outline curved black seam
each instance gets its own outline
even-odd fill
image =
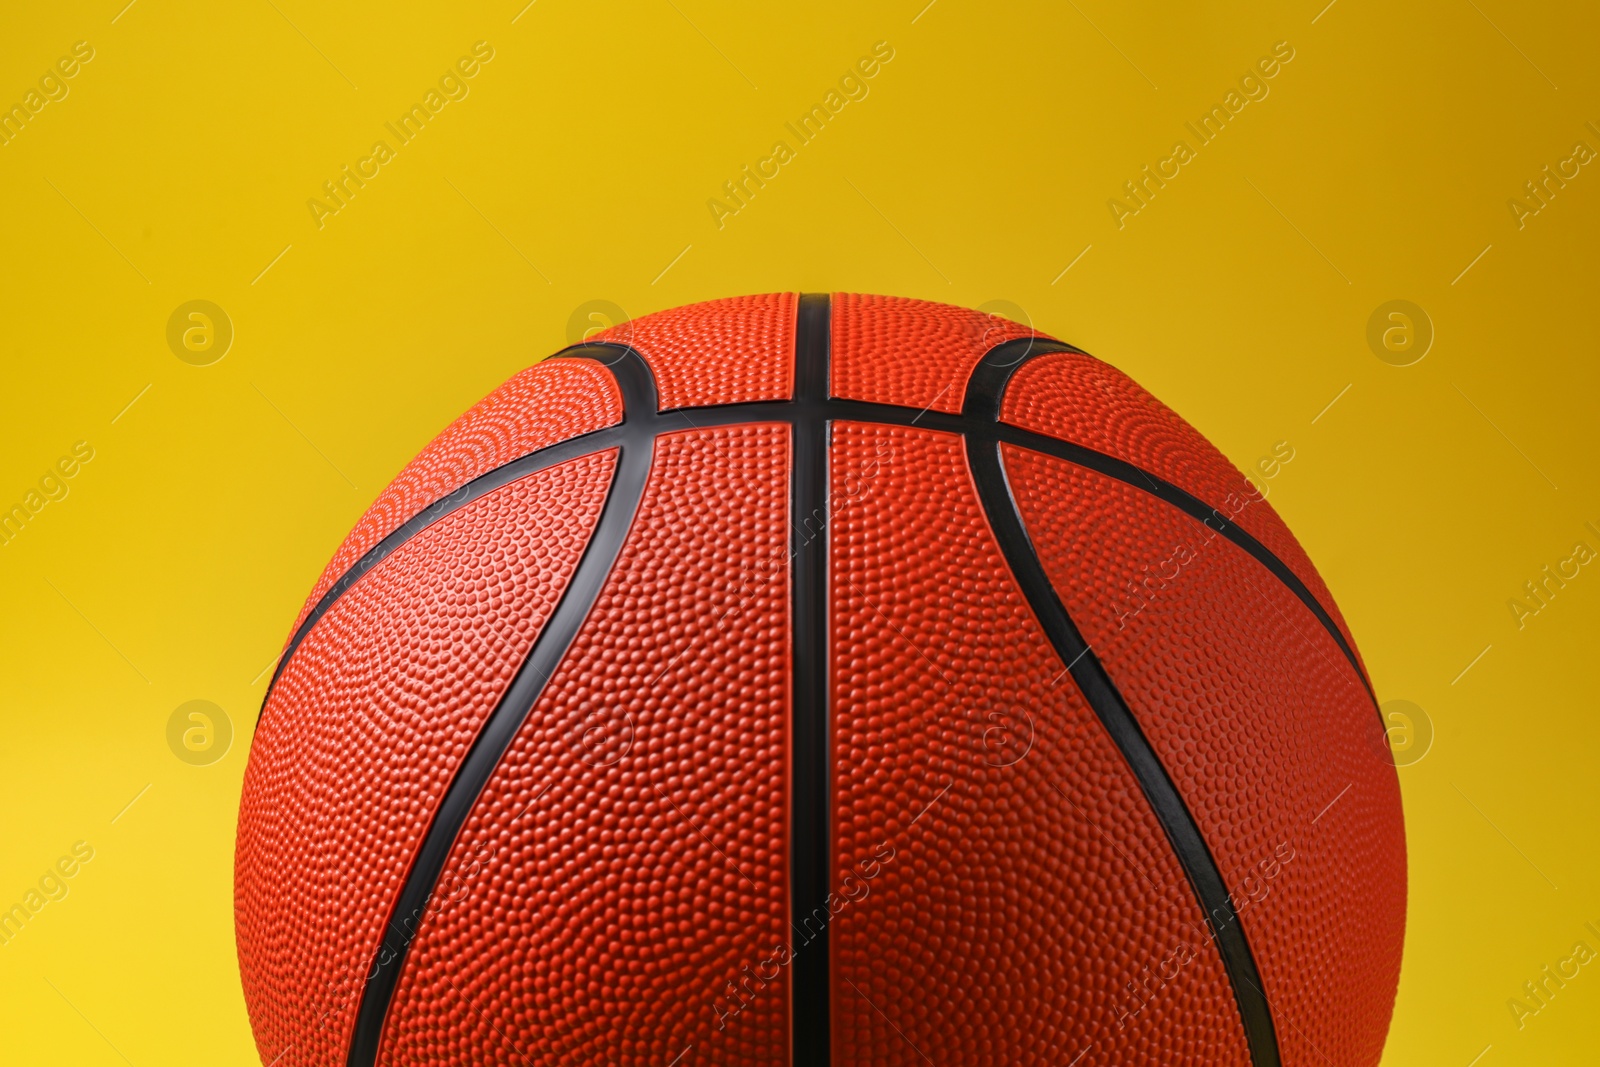
[[[1346,655],[1370,694],[1371,688],[1342,633],[1297,576],[1261,544],[1200,499],[1132,464],[1064,440],[984,418],[989,413],[969,401],[995,388],[994,415],[998,415],[999,397],[1015,368],[1036,355],[1081,349],[1040,338],[1024,338],[996,347],[975,370],[962,414],[834,398],[826,390],[826,320],[824,316],[822,391],[802,386],[797,330],[796,395],[794,401],[763,401],[659,411],[657,391],[647,362],[633,348],[609,342],[574,346],[550,358],[590,357],[614,369],[624,397],[624,422],[550,445],[497,467],[452,492],[397,528],[340,576],[301,623],[281,656],[262,702],[263,711],[279,676],[312,627],[356,581],[423,529],[466,504],[525,475],[614,446],[621,452],[605,505],[580,565],[540,638],[473,745],[440,806],[394,914],[421,917],[462,822],[585,617],[620,548],[642,495],[656,436],[668,432],[755,421],[785,421],[796,427],[797,463],[801,427],[809,425],[820,431],[825,464],[827,426],[838,420],[887,423],[965,435],[971,457],[976,439],[993,445],[994,462],[1005,479],[998,451],[1000,441],[1074,462],[1149,492],[1199,519],[1219,522],[1215,528],[1262,563],[1312,611]],[[354,1067],[373,1063],[386,1011],[416,921],[391,922],[364,993],[348,1061]],[[823,996],[821,1020],[825,1030],[828,999]],[[831,882],[831,870],[825,861],[822,877]]]
[[[385,928],[383,942],[369,967],[347,1059],[348,1067],[373,1067],[387,1013],[410,943],[430,905],[439,878],[470,811],[583,624],[606,581],[630,529],[648,479],[657,434],[654,420],[645,416],[655,412],[656,386],[647,364],[636,352],[622,351],[608,361],[622,394],[624,414],[620,427],[620,453],[603,508],[579,562],[556,607],[502,697],[481,728],[443,796]]]
[[[831,990],[828,899],[832,888],[832,765],[828,657],[828,599],[827,595],[829,427],[826,402],[829,390],[830,298],[827,294],[802,294],[797,313],[791,489],[792,674],[790,824],[790,924],[795,935],[790,1010],[792,1063],[809,1067],[828,1067],[831,1055]]]
[[[997,436],[970,434],[965,437],[968,463],[990,526],[1011,571],[1052,646],[1115,745],[1123,755],[1164,830],[1198,900],[1232,987],[1254,1067],[1279,1067],[1280,1060],[1273,1022],[1259,973],[1221,872],[1177,789],[1102,663],[1087,645],[1049,581],[1022,520],[1004,468]]]
[[[1179,508],[1217,532],[1223,534],[1269,569],[1313,614],[1333,638],[1377,707],[1376,693],[1352,646],[1319,600],[1287,565],[1266,547],[1213,506],[1133,464],[1087,448],[1062,441],[1066,448],[1040,448],[1037,443],[1023,438],[1043,436],[1000,422],[1001,407],[1011,379],[1024,364],[1039,356],[1058,351],[1089,355],[1074,346],[1025,338],[998,345],[985,354],[970,374],[962,411],[964,417],[998,425],[1007,442],[1044,451],[1130,484]]]
[[[1005,342],[990,349],[970,372],[961,414],[988,423],[998,422],[1003,395],[1011,377],[1023,364],[1040,355],[1063,352],[1085,354],[1074,346],[1041,337],[1026,337]]]
[[[999,434],[994,431],[965,436],[969,465],[991,527],[1012,571],[1061,660],[1128,763],[1164,829],[1196,895],[1229,978],[1254,1067],[1278,1067],[1280,1058],[1271,1011],[1257,966],[1222,875],[1198,827],[1166,769],[1100,659],[1086,643],[1045,572],[1024,521],[1004,463]],[[998,429],[1005,392],[1018,368],[1044,352],[1039,346],[1008,343],[989,350],[970,375],[962,413]]]
[[[1067,461],[1117,480],[1173,506],[1227,539],[1262,565],[1313,615],[1335,643],[1376,707],[1376,695],[1354,650],[1335,621],[1298,575],[1262,543],[1216,508],[1175,485],[1130,463],[1067,441],[1000,423],[989,431],[1001,441]]]
[[[1376,695],[1354,651],[1331,616],[1295,573],[1258,540],[1211,505],[1140,467],[1081,445],[1005,423],[985,423],[969,416],[870,402],[830,398],[820,402],[762,401],[672,410],[644,419],[659,433],[757,421],[796,421],[813,416],[827,421],[877,422],[960,434],[977,433],[995,436],[1004,442],[1071,462],[1129,485],[1170,504],[1221,534],[1259,562],[1309,610],[1339,648],[1377,709]],[[381,541],[336,581],[298,628],[278,662],[260,706],[263,712],[278,678],[312,626],[354,582],[424,528],[462,506],[519,477],[590,452],[612,447],[626,434],[615,425],[550,445],[493,469],[447,495]],[[616,346],[606,346],[618,352],[633,352]]]
[[[349,587],[418,533],[459,508],[522,477],[575,458],[615,446],[625,434],[620,424],[581,434],[535,450],[492,469],[443,495],[389,533],[339,576],[300,623],[279,656],[258,711],[258,722],[276,683],[307,634]],[[572,345],[548,358],[589,358],[610,367],[623,352],[633,352],[622,345]],[[634,356],[644,363],[643,357],[634,351]]]
[[[311,629],[344,593],[362,577],[420,532],[466,504],[525,476],[572,460],[617,446],[625,436],[621,426],[611,426],[567,439],[512,460],[453,490],[398,527],[360,558],[332,584],[298,628],[280,657],[267,689],[269,695],[285,667]]]

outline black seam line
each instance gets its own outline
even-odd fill
[[[970,415],[860,401],[831,398],[820,401],[764,401],[671,410],[643,418],[658,433],[764,421],[797,422],[804,418],[885,423],[954,433],[996,437],[1007,443],[1071,462],[1129,485],[1170,504],[1228,539],[1259,562],[1309,610],[1340,649],[1376,708],[1376,695],[1350,644],[1330,615],[1295,573],[1259,541],[1211,505],[1135,465],[1081,445],[1005,423],[990,423]],[[301,624],[280,658],[262,701],[262,712],[288,663],[311,628],[354,583],[418,532],[464,505],[519,478],[576,457],[612,447],[634,432],[612,425],[546,447],[509,462],[456,489],[384,538],[333,584]],[[560,355],[615,360],[633,349],[598,344],[565,351]],[[1036,352],[1079,350],[1032,340]],[[972,375],[977,380],[982,364]]]
[[[643,493],[656,436],[664,433],[751,422],[787,422],[796,427],[796,489],[802,427],[815,427],[822,447],[821,500],[826,507],[826,426],[837,420],[886,423],[966,435],[970,452],[978,440],[991,447],[997,468],[1001,441],[1074,462],[1144,490],[1207,522],[1260,561],[1310,608],[1367,683],[1343,635],[1299,579],[1259,542],[1195,497],[1125,461],[1046,435],[986,419],[971,399],[995,389],[994,414],[1010,372],[1032,355],[1080,349],[1034,337],[998,346],[974,372],[964,414],[833,398],[827,394],[825,362],[820,387],[803,382],[797,329],[796,398],[658,412],[655,385],[646,362],[633,348],[607,343],[573,346],[557,356],[595,359],[615,370],[624,399],[624,422],[548,446],[493,469],[445,496],[386,536],[331,586],[294,634],[278,662],[261,707],[310,629],[356,581],[423,529],[470,502],[524,476],[614,446],[621,452],[605,505],[578,568],[530,655],[472,746],[440,806],[393,915],[415,918],[391,921],[363,997],[348,1062],[353,1067],[371,1065],[403,957],[460,828],[482,788],[583,621],[616,558]],[[826,861],[828,789],[826,695],[823,688],[822,728],[823,896],[832,874]],[[821,648],[825,657],[826,563],[813,569],[811,582],[821,581]],[[826,1026],[828,971],[822,966],[821,1022]],[[817,558],[825,561],[825,539],[817,536]],[[825,940],[811,958],[826,960]],[[826,360],[826,314],[821,333]]]
[[[1058,351],[1089,355],[1074,346],[1032,338],[1022,338],[996,346],[983,356],[970,375],[962,412],[964,418],[980,420],[987,434],[998,434],[1004,441],[1061,458],[1125,482],[1179,508],[1214,531],[1225,536],[1262,564],[1309,609],[1337,644],[1376,707],[1376,695],[1357,655],[1329,613],[1301,579],[1269,549],[1213,506],[1137,466],[1096,451],[999,422],[1004,393],[1016,372],[1031,359]]]
[[[468,503],[527,475],[619,445],[628,435],[619,424],[559,442],[497,467],[439,499],[385,537],[333,583],[296,631],[279,660],[267,690],[269,695],[290,660],[312,628],[353,584],[420,532]]]
[[[1215,508],[1182,489],[1130,463],[1071,442],[1004,423],[986,423],[970,415],[832,398],[803,404],[795,401],[764,401],[674,410],[644,419],[659,433],[763,421],[795,422],[808,416],[833,421],[874,422],[998,438],[1007,443],[1062,459],[1130,485],[1181,510],[1229,540],[1259,562],[1311,612],[1339,648],[1376,707],[1376,695],[1353,650],[1330,615],[1299,577],[1259,541]],[[310,629],[351,585],[417,533],[462,506],[518,478],[582,455],[614,446],[629,434],[619,425],[590,432],[544,448],[507,463],[458,488],[384,538],[334,583],[301,625],[282,654],[262,701],[263,711],[279,677]],[[626,349],[602,353],[610,360]]]
[[[573,641],[608,578],[633,523],[649,475],[657,432],[652,420],[638,416],[656,411],[656,385],[647,364],[636,352],[624,351],[606,357],[622,394],[624,415],[618,430],[620,453],[600,516],[567,587],[508,688],[483,725],[442,798],[385,929],[383,943],[369,967],[347,1060],[348,1067],[373,1067],[387,1013],[410,944],[431,903],[439,879],[461,829],[483,789]]]
[[[540,448],[492,469],[449,492],[400,525],[354,563],[332,584],[298,627],[278,659],[258,713],[258,721],[281,674],[307,634],[348,588],[418,533],[464,505],[525,476],[578,457],[615,446],[629,433],[619,424],[592,431]],[[572,345],[544,359],[587,358],[610,367],[629,354],[643,362],[643,357],[631,348],[610,343]],[[646,416],[655,411],[653,405]]]
[[[971,435],[965,438],[969,466],[992,531],[1011,572],[1060,659],[1129,766],[1163,828],[1199,902],[1230,981],[1254,1067],[1279,1067],[1280,1061],[1274,1026],[1258,969],[1224,881],[1198,827],[1164,767],[1102,663],[1088,647],[1050,583],[1024,525],[1003,465],[998,439]]]
[[[970,375],[962,413],[989,426],[989,432],[969,433],[964,437],[969,467],[994,536],[1018,584],[1059,657],[1136,778],[1190,882],[1230,982],[1254,1067],[1279,1067],[1281,1061],[1271,1011],[1263,990],[1263,983],[1225,881],[1191,812],[1103,663],[1090,649],[1046,574],[1021,513],[1004,461],[996,426],[1007,386],[1018,368],[1041,353],[1040,347],[1026,340],[1001,345],[987,353]]]
[[[801,294],[796,327],[791,518],[793,662],[792,673],[790,832],[790,923],[795,935],[790,1008],[792,1063],[800,1067],[827,1067],[831,1054],[831,996],[828,898],[832,883],[832,762],[828,681],[828,613],[827,592],[829,427],[826,402],[829,390],[830,298],[827,294]],[[823,917],[813,930],[812,918]]]

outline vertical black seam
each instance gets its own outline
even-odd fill
[[[709,411],[717,424],[739,419],[785,418],[792,426],[793,703],[791,724],[790,901],[795,943],[791,1014],[794,1063],[826,1067],[831,1055],[831,975],[826,903],[832,884],[832,752],[828,687],[827,480],[830,417],[847,417],[963,432],[984,507],[1014,572],[1043,624],[1053,603],[1060,618],[1045,627],[1064,662],[1074,662],[1073,676],[1138,775],[1139,767],[1106,717],[1123,722],[1158,780],[1140,786],[1166,790],[1175,824],[1150,797],[1171,839],[1176,824],[1186,824],[1199,855],[1187,858],[1174,837],[1174,845],[1201,901],[1220,900],[1220,911],[1206,911],[1245,1016],[1246,982],[1265,1013],[1265,996],[1219,873],[1174,787],[1096,656],[1089,652],[1044,575],[1016,509],[998,449],[1002,439],[1053,454],[1076,446],[996,423],[1005,386],[1018,367],[1038,354],[1082,350],[1042,338],[1023,338],[995,347],[972,372],[961,417],[921,411],[914,418],[891,406],[832,400],[829,387],[830,297],[803,294],[797,314],[794,400],[702,409],[694,419],[659,413],[656,386],[646,361],[633,349],[611,343],[577,346],[558,355],[596,359],[612,368],[624,397],[624,423],[538,451],[488,473],[389,535],[324,595],[317,617],[357,578],[434,520],[517,476],[580,455],[620,445],[620,455],[604,507],[576,573],[534,647],[449,785],[398,901],[363,994],[348,1059],[351,1067],[372,1065],[401,965],[458,834],[479,794],[575,636],[610,572],[643,494],[657,434],[698,425]],[[1355,664],[1341,634],[1291,572],[1232,523],[1221,531],[1266,563],[1317,615]],[[1084,449],[1085,456],[1112,464],[1111,475],[1131,484],[1134,473],[1153,485],[1155,494],[1192,513],[1201,503],[1141,470]],[[1249,1023],[1253,1061],[1260,1067],[1278,1063],[1270,1014],[1263,1014],[1268,1053],[1261,1053]],[[315,620],[307,618],[279,663],[274,682]],[[1209,887],[1203,891],[1190,858],[1209,871]],[[1031,583],[1022,580],[1030,559],[1037,573]],[[1008,515],[1015,528],[1003,537]]]
[[[1224,879],[1198,826],[1167,771],[1102,662],[1084,640],[1046,574],[1024,522],[1003,463],[1000,438],[993,428],[972,428],[964,437],[970,471],[994,536],[1011,571],[1052,646],[1136,778],[1190,882],[1230,982],[1254,1067],[1281,1067],[1275,1028],[1261,977]],[[984,358],[993,370],[970,378],[963,413],[989,421],[997,418],[1006,384],[1022,360],[1002,351],[995,359]]]
[[[385,928],[383,942],[369,967],[347,1058],[348,1067],[373,1067],[388,1011],[410,945],[424,919],[434,891],[460,831],[485,786],[581,628],[610,573],[634,520],[650,471],[656,434],[657,385],[645,360],[628,348],[598,358],[609,366],[621,391],[624,411],[620,452],[605,502],[581,558],[558,603],[500,701],[484,723],[441,800]]]
[[[827,900],[831,889],[832,836],[830,823],[832,787],[828,660],[827,554],[828,550],[827,470],[829,426],[825,406],[829,391],[830,299],[825,293],[801,295],[796,328],[791,534],[793,617],[790,831],[790,923],[795,936],[790,1011],[792,1062],[797,1067],[827,1067],[831,1056],[831,975]]]

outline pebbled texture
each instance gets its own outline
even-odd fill
[[[822,915],[790,915],[790,460],[787,426],[753,423],[660,437],[644,500],[599,599],[467,820],[402,968],[378,1053],[382,1063],[783,1064],[791,1057],[789,955],[824,923],[829,932],[834,1065],[1247,1064],[1235,1000],[1187,879],[1134,778],[1042,633],[992,539],[957,437],[927,430],[847,423],[834,428],[829,556],[835,897]],[[1235,894],[1289,1067],[1372,1066],[1379,1056],[1396,988],[1405,908],[1405,852],[1398,791],[1378,721],[1355,673],[1307,608],[1247,554],[1148,493],[1060,461],[1008,446],[1011,484],[1050,579],[1151,738]],[[343,1067],[367,968],[441,795],[565,589],[600,512],[617,454],[607,450],[526,477],[437,520],[356,581],[310,629],[271,690],[246,771],[236,847],[235,912],[241,979],[263,1063]],[[1338,610],[1293,537],[1238,473],[1188,425],[1110,367],[1083,356],[1050,354],[1023,366],[1006,396],[1003,418],[1141,464],[1232,516],[1296,572],[1336,620]],[[469,480],[531,451],[620,421],[617,385],[598,363],[568,358],[526,370],[461,418],[404,470],[338,551],[307,606],[387,534]],[[1001,319],[927,302],[837,295],[831,318],[833,395],[955,413],[982,353],[1029,330]],[[615,328],[601,339],[635,344],[658,376],[663,409],[791,397],[797,297],[777,293],[667,311]]]
[[[630,538],[586,623],[470,815],[442,877],[457,902],[425,917],[406,964],[387,1021],[378,1062],[395,1065],[479,1062],[642,1065],[784,1063],[788,1042],[787,971],[755,984],[736,1014],[727,989],[787,940],[787,717],[789,690],[787,427],[757,425],[663,436]],[[718,1008],[732,1015],[718,1028]]]
[[[413,538],[349,589],[314,626],[277,682],[257,728],[243,786],[235,856],[235,921],[241,976],[261,1061],[287,1067],[342,1065],[368,966],[427,823],[451,775],[557,602],[599,515],[615,457],[615,451],[586,456],[513,482],[443,518]]]
[[[330,587],[352,566],[394,530],[449,493],[493,469],[543,447],[620,422],[622,415],[621,396],[608,371],[592,360],[564,359],[542,362],[515,375],[447,427],[402,470],[364,514],[323,571],[291,629],[290,639]]]
[[[942,433],[852,423],[835,425],[832,455],[831,574],[838,907],[834,916],[834,1065],[1023,1065],[1132,1064],[1243,1065],[1249,1060],[1234,997],[1190,886],[1132,774],[1049,645],[999,554],[975,493],[959,439]]]
[[[1093,357],[1076,353],[1053,353],[1035,357],[1016,371],[1003,400],[1002,421],[1080,444],[1131,463],[1175,485],[1213,507],[1260,542],[1305,584],[1354,648],[1353,639],[1327,587],[1296,538],[1271,506],[1221,452],[1181,417],[1117,369]]]
[[[1003,454],[1014,494],[1053,586],[1130,706],[1193,814],[1228,884],[1266,986],[1286,1067],[1377,1064],[1387,1034],[1400,966],[1406,899],[1405,844],[1397,779],[1369,696],[1333,640],[1297,599],[1250,556],[1177,509],[1125,485],[1065,462],[1007,446]]]
[[[837,293],[833,294],[831,329],[831,393],[835,397],[930,409],[950,413],[960,412],[971,370],[991,347],[1023,336],[1048,336],[1006,319],[945,304],[891,297]]]
[[[592,341],[630,344],[644,357],[657,378],[660,410],[751,401],[791,399],[793,392],[793,357],[798,298],[793,292],[716,300],[651,314],[616,326],[595,336]]]

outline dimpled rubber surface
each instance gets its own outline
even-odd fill
[[[291,638],[331,586],[380,541],[431,504],[486,472],[535,450],[578,435],[618,423],[622,415],[621,397],[608,371],[589,359],[563,359],[543,362],[518,373],[452,423],[407,464],[360,519],[320,576],[290,632]]]
[[[608,452],[579,458],[515,481],[437,521],[365,575],[313,626],[274,687],[256,731],[243,787],[235,857],[235,918],[241,977],[259,1052],[280,1067],[342,1065],[369,963],[432,812],[457,765],[553,609],[599,515],[616,454]]]
[[[1001,415],[1002,421],[1073,442],[1129,462],[1173,484],[1215,508],[1262,544],[1298,577],[1334,621],[1354,650],[1354,641],[1328,589],[1298,541],[1272,507],[1218,449],[1176,413],[1113,366],[1081,353],[1052,353],[1035,357],[1017,369],[1005,394]]]
[[[1064,462],[1006,446],[1007,476],[1041,560],[1063,602],[1127,701],[1193,814],[1236,902],[1271,1004],[1285,1066],[1377,1064],[1390,1019],[1400,963],[1406,900],[1405,849],[1397,780],[1371,700],[1335,643],[1306,607],[1245,552],[1180,511],[1127,485]],[[1152,576],[1141,599],[1131,598],[1127,586]]]
[[[425,917],[390,1007],[378,1062],[399,1065],[480,1062],[589,1064],[784,1063],[788,1044],[786,973],[764,986],[718,1031],[714,1009],[725,988],[786,940],[789,635],[787,427],[765,425],[672,434],[659,439],[649,482],[621,555],[579,634],[485,789],[456,843],[442,881],[462,888],[460,901]]]
[[[595,336],[594,341],[630,344],[644,357],[657,378],[660,410],[751,401],[787,399],[792,396],[794,343],[798,296],[792,292],[716,300],[656,313],[615,326]]]
[[[1085,1052],[1083,1064],[1241,1065],[1250,1062],[1233,995],[1189,884],[1131,772],[1055,656],[1001,557],[974,491],[959,438],[929,431],[845,423],[833,427],[831,571],[837,866],[834,889],[847,899],[832,918],[834,1065],[1066,1065]]]
[[[383,1063],[786,1064],[797,1034],[829,1034],[833,1067],[862,1064],[1247,1064],[1234,985],[1204,925],[1194,889],[1132,770],[1041,628],[994,538],[958,436],[915,427],[836,423],[827,461],[832,495],[825,579],[791,590],[790,490],[812,505],[781,422],[660,435],[636,515],[631,461],[607,511],[604,548],[550,623],[605,504],[618,452],[598,451],[461,504],[460,485],[532,450],[621,421],[618,385],[599,363],[572,357],[519,374],[432,443],[362,520],[311,596],[341,590],[281,667],[256,732],[239,815],[234,897],[241,977],[263,1064],[344,1067],[372,956],[403,887],[432,895],[389,997],[374,995],[362,1027]],[[1329,632],[1269,567],[1141,487],[1008,445],[1005,458],[1023,521],[1068,612],[1111,678],[1164,766],[1234,898],[1288,1067],[1372,1067],[1380,1053],[1396,989],[1405,907],[1405,857],[1398,788],[1372,701]],[[1337,610],[1297,542],[1234,469],[1184,422],[1111,368],[1082,356],[1042,354],[1018,369],[1002,409],[1006,421],[1125,459],[1211,503],[1283,560],[1336,620]],[[929,302],[837,295],[830,323],[832,395],[956,414],[982,354],[1031,331],[1001,319]],[[661,409],[791,398],[798,298],[778,293],[669,311],[612,329],[600,340],[635,345],[658,379]],[[437,804],[543,628],[554,667],[532,707],[500,707],[511,747],[486,746],[450,799],[466,817],[438,880],[412,866]],[[825,609],[829,705],[791,720],[795,596]],[[806,828],[828,822],[832,895],[822,916],[830,970],[783,962],[820,918],[790,914],[790,885],[814,885]],[[790,812],[792,776],[833,785],[829,804]],[[829,765],[788,738],[828,714]],[[347,587],[338,577],[393,531],[393,552]],[[625,456],[640,456],[654,413],[630,411]],[[816,408],[775,407],[772,418],[816,417]],[[1114,723],[1117,695],[1090,689]]]
[[[838,293],[833,295],[831,327],[831,393],[836,397],[959,413],[970,372],[986,352],[1000,343],[1022,337],[1046,335],[1004,318],[944,304],[901,298]]]

